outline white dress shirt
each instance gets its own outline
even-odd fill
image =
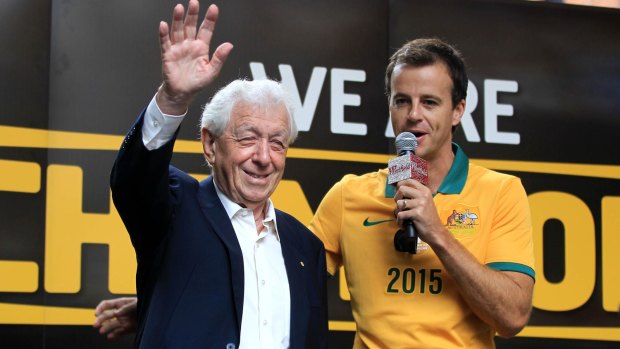
[[[244,208],[233,202],[220,191],[216,182],[216,191],[231,221],[241,248],[244,262],[244,300],[241,327],[241,339],[240,348],[245,349],[259,348],[264,349],[289,348],[290,318],[290,297],[289,286],[277,228],[275,212],[271,200],[268,201],[263,222],[263,229],[258,235],[252,209]]]
[[[271,199],[267,202],[262,232],[257,232],[252,210],[242,207],[225,196],[215,182],[216,192],[230,219],[242,251],[244,266],[244,290],[243,311],[241,323],[240,349],[268,349],[289,347],[290,323],[290,292],[276,221],[275,211]],[[142,139],[146,149],[153,150],[165,145],[173,136],[186,114],[177,116],[163,114],[153,97],[145,113],[142,131]]]

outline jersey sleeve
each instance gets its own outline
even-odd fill
[[[535,278],[534,263],[533,235],[530,210],[527,196],[519,178],[511,177],[502,183],[493,214],[493,223],[491,236],[487,250],[486,263],[489,267],[498,270],[520,272]]]
[[[323,243],[325,247],[327,260],[327,270],[332,276],[335,275],[342,263],[342,258],[340,246],[340,237],[342,225],[343,202],[342,197],[342,182],[337,182],[328,192],[322,200],[317,210],[308,227]]]

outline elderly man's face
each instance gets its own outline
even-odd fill
[[[207,130],[202,130],[204,152],[207,159],[212,165],[215,179],[222,191],[233,201],[249,208],[255,208],[263,205],[274,191],[282,176],[285,166],[285,159],[288,147],[289,131],[288,113],[284,105],[279,105],[264,107],[259,107],[243,102],[239,102],[232,108],[230,120],[224,132],[220,137],[213,139]]]

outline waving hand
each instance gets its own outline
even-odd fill
[[[195,95],[210,84],[218,75],[233,47],[231,43],[223,43],[216,49],[210,58],[209,54],[211,41],[220,10],[214,5],[209,6],[204,19],[197,30],[199,7],[198,0],[189,0],[187,12],[184,17],[184,8],[180,3],[174,7],[171,28],[164,20],[160,24],[159,29],[162,64],[163,83],[157,95],[157,102],[161,110],[166,114],[179,115],[184,113]]]

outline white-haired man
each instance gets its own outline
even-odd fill
[[[232,48],[230,43],[221,44],[209,58],[209,45],[219,11],[213,4],[207,11],[204,21],[196,31],[199,8],[198,1],[190,0],[186,16],[182,5],[175,6],[171,29],[164,21],[160,25],[163,82],[152,101],[126,136],[112,171],[111,182],[114,202],[130,235],[137,257],[138,322],[135,347],[142,348],[322,348],[326,346],[327,326],[325,252],[321,241],[290,215],[275,209],[269,198],[282,178],[287,150],[297,134],[288,97],[279,83],[272,81],[234,81],[216,93],[204,111],[201,124],[201,138],[205,160],[213,167],[212,176],[200,182],[170,164],[176,133],[194,96],[215,79]]]

